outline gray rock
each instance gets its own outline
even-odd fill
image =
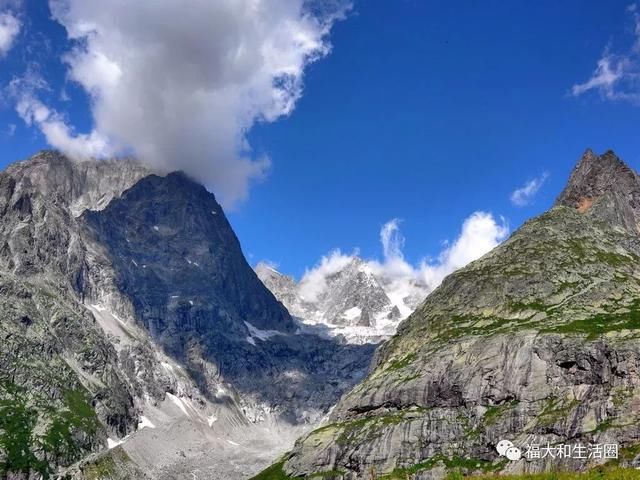
[[[637,404],[640,400],[640,239],[637,228],[636,198],[640,185],[637,175],[610,152],[599,157],[588,151],[580,162],[556,205],[548,212],[529,221],[493,251],[449,276],[399,328],[398,334],[378,348],[368,377],[340,400],[326,425],[300,440],[281,468],[289,475],[309,476],[324,471],[342,472],[333,477],[343,479],[368,478],[369,471],[412,478],[443,478],[449,469],[467,473],[499,470],[507,472],[535,472],[555,468],[582,470],[604,460],[599,459],[523,460],[512,462],[498,456],[494,446],[503,438],[517,445],[556,443],[619,443],[623,449],[635,449],[640,432]]]
[[[350,346],[298,332],[298,324],[266,288],[246,262],[239,243],[214,196],[182,174],[155,175],[132,161],[74,162],[55,152],[44,152],[12,166],[0,175],[0,306],[0,407],[22,400],[38,426],[53,425],[60,415],[70,440],[65,451],[49,451],[36,442],[24,447],[55,470],[105,448],[107,439],[125,441],[122,448],[137,466],[129,468],[129,462],[115,462],[113,478],[127,478],[128,472],[142,470],[160,478],[184,478],[194,457],[183,448],[185,455],[168,457],[173,436],[178,433],[184,444],[198,446],[198,468],[213,469],[222,459],[205,453],[214,443],[232,444],[212,438],[214,425],[217,435],[227,437],[239,428],[248,430],[257,439],[266,438],[260,423],[279,424],[278,435],[271,434],[270,447],[307,424],[317,422],[347,389],[364,376],[373,350],[372,346]],[[137,428],[146,411],[159,414],[155,432],[165,432],[166,439]],[[234,472],[240,478],[266,461],[261,452],[255,452],[254,458],[244,456],[246,467]],[[137,454],[153,443],[158,465],[149,465]],[[82,479],[82,461],[65,474]]]

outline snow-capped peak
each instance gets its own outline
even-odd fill
[[[420,299],[403,297],[395,291],[391,282],[381,277],[369,263],[354,255],[350,257],[345,256],[333,265],[327,265],[321,275],[308,275],[300,282],[296,282],[292,277],[282,274],[270,265],[260,262],[255,269],[257,275],[278,300],[284,304],[293,316],[297,317],[306,326],[320,325],[325,326],[324,333],[334,336],[342,335],[348,343],[378,342],[394,334],[398,324],[412,312]],[[312,291],[312,295],[304,294]]]

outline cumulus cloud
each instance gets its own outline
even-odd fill
[[[446,245],[435,259],[423,259],[416,266],[407,261],[403,253],[405,239],[400,231],[400,219],[392,219],[381,227],[380,236],[383,253],[383,259],[363,259],[364,263],[382,284],[391,301],[399,306],[403,315],[407,315],[406,305],[414,306],[439,285],[447,275],[490,251],[507,237],[509,230],[504,219],[497,220],[491,213],[477,211],[464,220],[460,233],[454,241]],[[307,270],[300,283],[300,292],[306,301],[316,301],[327,287],[327,278],[341,270],[358,257],[358,252],[347,254],[334,250],[322,258],[316,266]]]
[[[19,33],[21,28],[21,23],[15,15],[9,11],[4,12],[0,12],[0,57],[4,57],[12,47],[14,44],[15,40]]]
[[[598,61],[596,68],[589,79],[582,83],[574,84],[569,92],[574,96],[579,96],[591,91],[598,92],[603,99],[627,101],[636,104],[640,104],[640,12],[637,4],[631,4],[627,10],[632,19],[634,39],[630,48],[626,53],[614,53],[610,47],[606,48],[602,56]]]
[[[535,196],[545,182],[548,177],[548,173],[546,172],[539,176],[528,181],[521,187],[513,191],[510,197],[512,203],[518,207],[522,207],[531,204]]]
[[[507,237],[509,229],[504,219],[496,220],[491,213],[479,211],[469,216],[463,223],[461,233],[453,243],[442,251],[435,262],[422,261],[419,270],[421,278],[432,291],[448,274],[466,265],[472,261],[479,258],[491,250]]]
[[[29,95],[23,95],[16,105],[16,111],[25,123],[30,126],[35,125],[41,130],[49,144],[76,158],[95,158],[107,155],[110,151],[108,141],[102,135],[95,131],[88,134],[75,134],[65,122],[63,117],[58,113],[50,109],[37,99]]]
[[[327,286],[327,278],[339,272],[355,259],[357,252],[350,254],[343,254],[338,248],[327,255],[322,257],[319,263],[313,268],[307,271],[301,280],[299,288],[299,292],[302,299],[309,302],[316,302]]]
[[[162,170],[181,169],[213,189],[227,205],[246,197],[251,181],[263,177],[270,164],[269,158],[254,154],[247,140],[247,133],[257,121],[271,122],[292,112],[303,91],[303,74],[306,66],[328,54],[331,48],[328,38],[332,25],[346,14],[349,5],[338,0],[327,2],[300,0],[191,0],[187,2],[167,0],[49,0],[53,18],[64,26],[73,45],[64,57],[70,79],[82,87],[90,96],[95,131],[77,135],[64,119],[34,96],[21,98],[20,114],[28,123],[41,127],[50,144],[73,155],[90,156],[122,152],[131,153]]]

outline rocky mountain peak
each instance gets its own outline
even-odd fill
[[[595,154],[591,149],[587,149],[573,171],[565,188],[557,199],[556,204],[574,208],[580,213],[588,213],[593,214],[612,225],[637,232],[640,221],[640,177],[610,149],[602,155]]]
[[[26,160],[10,165],[3,174],[9,177],[2,182],[15,197],[39,195],[49,201],[55,201],[69,208],[72,214],[77,217],[85,210],[101,210],[114,198],[118,197],[139,180],[151,173],[149,169],[135,160],[127,158],[97,160],[74,160],[57,151],[43,150]]]
[[[49,473],[68,466],[93,452],[99,455],[85,460],[110,462],[118,454],[118,478],[183,478],[198,465],[211,472],[209,478],[243,478],[273,452],[278,452],[309,424],[316,424],[343,393],[365,374],[374,346],[346,345],[302,331],[280,302],[265,288],[245,259],[239,242],[215,196],[180,172],[157,176],[132,160],[75,161],[55,151],[43,151],[0,172],[0,405],[29,405],[28,434],[19,446]],[[265,452],[251,456],[239,442],[259,445]],[[0,459],[5,460],[4,439],[13,434],[0,428]],[[236,451],[241,457],[241,475],[232,458]],[[5,465],[0,460],[0,477],[6,477]],[[63,478],[86,478],[64,472]],[[277,432],[265,425],[278,425]]]
[[[364,478],[373,470],[382,478],[410,478],[436,480],[447,478],[447,470],[458,470],[464,477],[496,470],[506,474],[536,472],[551,466],[524,459],[504,463],[494,448],[499,439],[508,438],[515,445],[616,442],[625,449],[637,444],[639,422],[633,408],[639,401],[640,286],[637,281],[640,247],[638,235],[639,185],[638,176],[611,151],[600,155],[586,151],[554,208],[527,222],[491,252],[448,276],[399,327],[397,334],[377,350],[369,375],[333,408],[327,424],[299,441],[282,465],[284,475],[308,478],[326,471],[341,471],[340,480]],[[553,469],[582,470],[592,465],[566,458],[553,464]],[[474,459],[460,470],[459,458]]]
[[[340,336],[348,343],[377,343],[393,335],[399,322],[409,314],[424,297],[419,295],[415,297],[398,295],[382,272],[376,271],[369,262],[357,256],[352,256],[340,268],[324,277],[322,288],[312,300],[305,296],[305,289],[317,279],[303,277],[299,283],[292,277],[279,272],[271,265],[262,262],[255,265],[255,272],[264,284],[302,324],[303,329],[307,327],[321,327],[322,333],[331,336]]]

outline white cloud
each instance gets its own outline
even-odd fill
[[[380,238],[383,248],[383,254],[385,258],[403,258],[402,250],[404,246],[405,239],[400,233],[399,227],[400,219],[395,218],[383,225],[380,232]]]
[[[163,0],[49,0],[53,17],[65,27],[76,46],[63,57],[69,69],[69,76],[90,94],[95,133],[75,136],[58,115],[50,113],[51,121],[37,122],[33,115],[26,116],[40,127],[48,127],[45,134],[58,148],[71,147],[73,152],[87,156],[103,150],[131,151],[143,160],[163,170],[182,169],[213,189],[228,205],[246,196],[251,181],[263,177],[270,164],[268,157],[253,154],[245,136],[257,121],[271,122],[291,112],[302,93],[304,69],[307,65],[329,53],[328,35],[334,22],[343,17],[349,6],[340,2],[310,2],[306,0],[191,0],[187,2]],[[26,111],[41,109],[41,105]]]
[[[301,280],[299,290],[301,298],[309,302],[316,302],[327,286],[327,278],[345,268],[355,257],[357,253],[348,255],[343,253],[339,250],[334,250],[327,255],[322,257],[319,263],[313,268],[307,271]]]
[[[11,12],[0,12],[0,57],[4,57],[12,47],[18,34],[19,34],[21,28],[21,24],[17,17]]]
[[[376,259],[364,259],[365,263],[383,284],[388,295],[396,303],[407,297],[423,298],[438,286],[447,275],[487,253],[507,237],[509,230],[504,219],[497,221],[491,213],[478,211],[469,216],[463,223],[460,234],[452,243],[445,247],[434,260],[423,260],[414,266],[406,260],[402,250],[405,240],[399,229],[400,219],[392,219],[381,227],[380,236],[383,252],[382,262]],[[316,301],[326,287],[328,277],[338,272],[356,258],[359,253],[345,254],[337,249],[322,258],[316,266],[306,272],[300,283],[302,296],[308,301]]]
[[[111,153],[107,140],[95,131],[88,134],[74,134],[71,129],[57,112],[52,111],[33,96],[26,94],[19,99],[16,106],[16,111],[25,123],[30,126],[35,125],[42,131],[48,143],[54,147],[63,151],[76,158],[98,158],[106,156]]]
[[[419,269],[421,277],[431,291],[450,273],[466,265],[472,261],[479,258],[491,250],[507,237],[509,229],[504,218],[498,222],[489,212],[476,211],[463,222],[461,234],[451,245],[442,251],[435,262],[422,262]]]
[[[640,104],[640,14],[637,4],[633,3],[626,9],[633,19],[633,31],[634,39],[631,47],[627,53],[619,54],[613,53],[609,47],[606,48],[595,69],[591,76],[587,81],[573,85],[569,93],[574,96],[579,96],[591,91],[598,92],[603,99],[627,101],[636,104]]]
[[[510,197],[512,203],[517,206],[522,207],[531,204],[535,196],[548,177],[548,173],[546,172],[538,177],[528,181],[521,187],[513,191]]]

